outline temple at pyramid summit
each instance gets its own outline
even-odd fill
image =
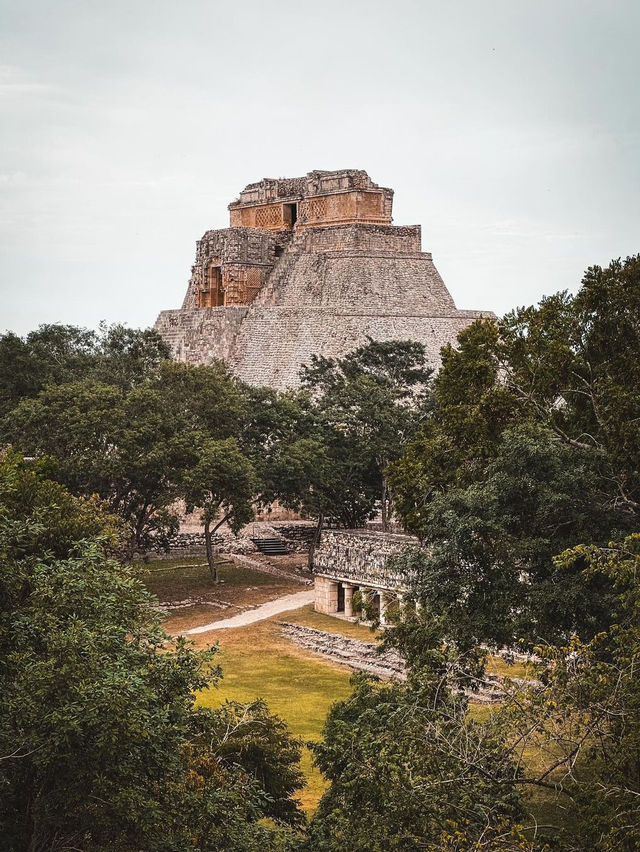
[[[494,316],[490,311],[458,310],[428,252],[421,251],[421,227],[392,225],[393,190],[375,185],[364,170],[314,171],[301,178],[267,179],[248,185],[229,206],[230,228],[207,231],[197,243],[195,262],[181,309],[161,311],[155,326],[179,361],[203,365],[222,358],[239,378],[248,383],[282,389],[298,386],[301,365],[308,363],[313,354],[337,358],[365,343],[368,337],[378,341],[413,340],[424,344],[430,365],[439,367],[439,349],[476,318]]]

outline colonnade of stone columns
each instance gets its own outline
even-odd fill
[[[344,612],[345,616],[349,617],[353,617],[353,595],[355,588],[352,584],[343,583],[344,593]]]
[[[399,591],[390,591],[352,583],[335,581],[328,578],[316,578],[316,599],[315,606],[316,610],[328,614],[339,614],[339,589],[341,585],[344,592],[344,616],[350,618],[354,616],[353,595],[357,589],[364,593],[374,593],[378,595],[379,601],[379,619],[381,625],[385,625],[388,606],[390,599],[396,598],[402,606],[407,596],[407,592]],[[416,611],[419,611],[419,604],[416,602]]]

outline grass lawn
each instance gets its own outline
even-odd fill
[[[347,698],[351,691],[349,669],[328,661],[296,645],[281,633],[278,621],[294,623],[367,641],[374,641],[377,634],[368,627],[318,613],[310,605],[242,628],[223,630],[197,636],[196,644],[201,647],[218,641],[224,676],[218,688],[201,693],[197,701],[205,706],[217,707],[226,699],[249,702],[262,697],[271,710],[285,720],[295,736],[306,742],[320,739],[323,726],[331,705],[336,701]],[[190,560],[181,560],[172,566],[167,559],[144,567],[149,569],[145,581],[160,599],[180,599],[212,592],[221,599],[238,601],[238,606],[270,599],[302,589],[299,584],[237,566],[222,566],[221,577],[226,582],[218,586],[211,583],[206,566],[197,558],[185,569]],[[568,814],[560,812],[565,804],[551,791],[533,789],[526,792],[526,800],[540,826],[552,826],[566,820]],[[166,623],[167,631],[177,634],[191,625],[227,617],[236,613],[238,609],[215,610],[205,605],[170,613]],[[311,752],[305,746],[302,757],[302,766],[308,785],[298,794],[304,809],[312,815],[326,786],[324,779],[313,765]],[[507,677],[531,677],[530,668],[520,664],[509,666],[502,658],[490,658],[488,670]],[[470,704],[469,717],[481,722],[498,709],[490,705]],[[526,762],[534,767],[541,757],[535,748],[530,748],[525,755]]]
[[[535,666],[533,663],[528,663],[518,662],[508,663],[503,657],[497,656],[490,656],[488,660],[486,669],[487,673],[499,675],[505,678],[536,679]]]
[[[253,570],[244,566],[221,560],[219,567],[219,583],[213,582],[208,567],[201,556],[196,558],[168,559],[135,563],[141,569],[141,578],[149,590],[162,602],[193,600],[193,605],[171,610],[165,625],[168,633],[177,634],[197,625],[233,616],[242,610],[291,593],[300,591],[303,587],[293,580]]]
[[[297,646],[280,633],[278,620],[304,624],[337,633],[350,633],[355,629],[371,641],[372,634],[369,629],[315,613],[310,605],[299,610],[241,628],[226,630],[198,637],[200,646],[214,639],[219,641],[221,651],[219,659],[224,671],[224,678],[217,689],[201,694],[199,701],[206,706],[218,706],[226,699],[248,702],[263,697],[271,710],[287,722],[295,736],[306,741],[319,739],[329,709],[334,701],[346,698],[350,693],[350,670],[326,661]],[[302,768],[307,778],[307,785],[298,796],[308,814],[314,811],[325,787],[325,782],[318,770],[313,767],[311,752],[305,747],[302,758]]]
[[[223,595],[228,588],[244,590],[248,587],[258,587],[288,585],[287,579],[252,570],[244,566],[236,565],[225,560],[219,560],[218,566],[219,584],[214,583],[205,560],[201,557],[159,560],[146,563],[142,562],[133,563],[141,569],[143,581],[149,590],[161,600],[173,600],[184,599],[212,592]]]

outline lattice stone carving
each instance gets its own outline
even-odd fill
[[[255,219],[257,227],[271,227],[276,226],[282,222],[282,215],[280,207],[275,205],[262,207],[257,209]]]
[[[327,212],[327,208],[325,198],[314,198],[316,199],[311,199],[306,202],[306,212],[308,220],[315,221],[325,219]]]

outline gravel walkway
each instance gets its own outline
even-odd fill
[[[272,600],[257,607],[226,619],[220,620],[185,631],[184,635],[190,635],[203,633],[214,630],[242,627],[271,617],[278,614],[300,608],[314,601],[315,593],[313,589],[309,589]]]

